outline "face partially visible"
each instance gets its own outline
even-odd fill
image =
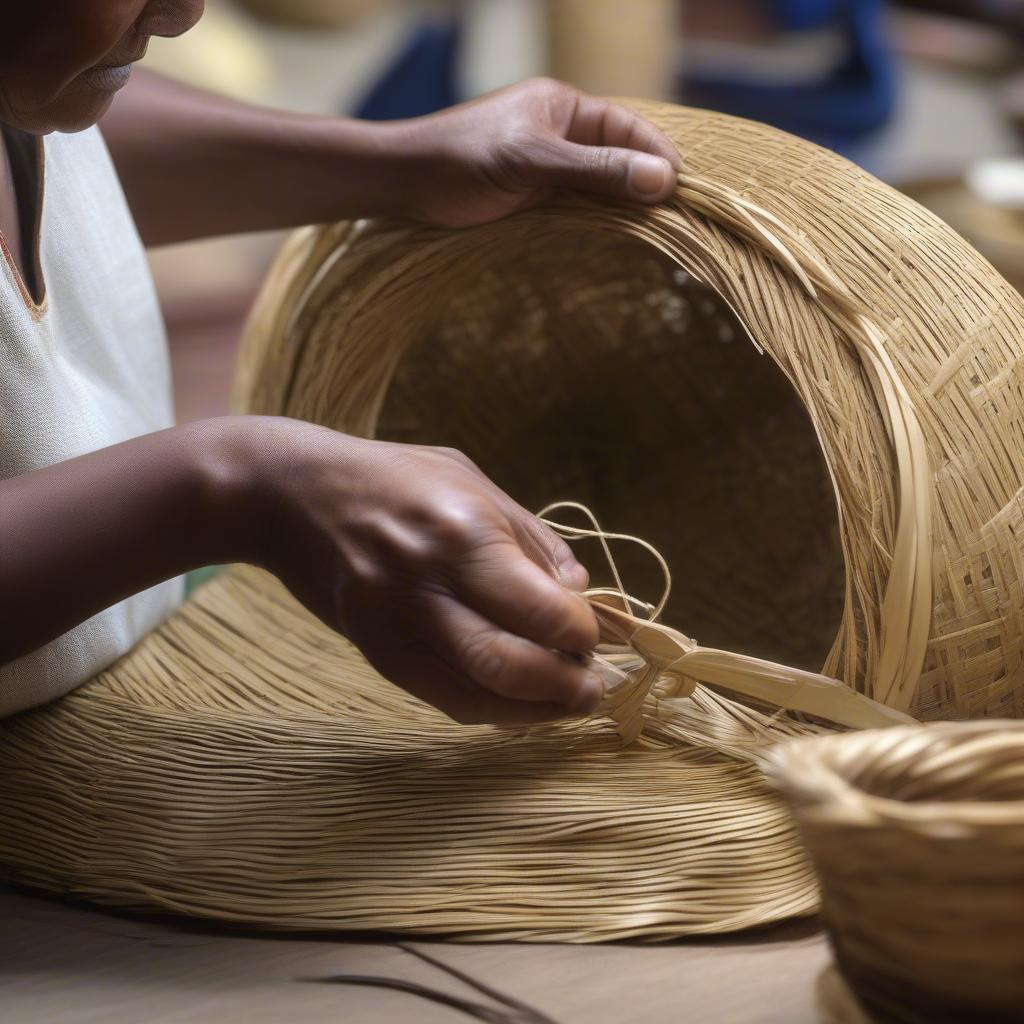
[[[200,19],[205,0],[2,0],[4,28],[0,35],[0,121],[36,135],[56,131],[78,131],[95,124],[110,105],[117,90],[127,82],[132,64],[143,56],[151,36],[180,36]]]

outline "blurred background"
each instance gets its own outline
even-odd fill
[[[599,94],[667,99],[766,121],[836,150],[933,209],[966,236],[1018,287],[1024,287],[1024,0],[269,0],[207,0],[207,14],[192,32],[178,40],[154,39],[146,65],[191,83],[250,100],[302,111],[384,119],[424,114],[529,76],[547,73]],[[247,310],[281,237],[258,235],[156,250],[151,257],[170,332],[179,421],[226,412],[232,362]]]

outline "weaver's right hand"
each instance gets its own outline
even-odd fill
[[[357,645],[381,674],[458,722],[523,725],[590,713],[603,696],[603,682],[584,663],[599,637],[594,613],[578,591],[587,585],[587,575],[564,541],[508,497],[461,454],[451,450],[363,440],[301,422],[280,418],[248,417],[241,421],[243,462],[253,468],[245,488],[248,503],[261,514],[257,560],[277,575],[306,607]]]

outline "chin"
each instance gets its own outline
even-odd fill
[[[54,132],[75,133],[94,126],[108,110],[114,98],[114,92],[83,91],[72,94],[61,95],[42,107],[35,109],[29,114],[23,112],[9,121],[14,127],[33,135],[46,135]]]
[[[88,104],[78,104],[70,105],[61,111],[59,118],[55,120],[54,127],[50,130],[68,133],[79,132],[96,125],[110,107],[114,98],[114,94],[109,94]]]

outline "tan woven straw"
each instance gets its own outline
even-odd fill
[[[8,721],[0,736],[0,859],[20,881],[117,905],[160,907],[271,926],[403,930],[482,938],[591,940],[726,931],[815,910],[817,887],[783,803],[765,783],[756,761],[775,741],[825,728],[735,695],[784,693],[871,711],[868,697],[921,718],[1019,716],[1023,707],[1024,311],[1020,297],[967,244],[930,214],[831,153],[761,125],[661,104],[639,107],[676,140],[687,164],[672,202],[653,210],[575,195],[491,225],[452,233],[376,221],[304,231],[287,245],[255,310],[238,376],[238,408],[301,417],[355,433],[461,447],[518,500],[535,509],[559,497],[585,501],[607,527],[644,537],[664,553],[677,582],[663,621],[686,634],[667,657],[648,627],[633,634],[602,612],[621,649],[650,658],[590,721],[520,733],[456,726],[379,679],[351,647],[307,615],[274,580],[248,567],[226,571],[120,662],[59,704]],[[660,578],[645,551],[615,550],[629,590],[657,598]],[[600,571],[600,549],[586,541],[580,555]],[[862,697],[804,671],[822,669]]]
[[[768,754],[769,770],[792,802],[821,881],[824,913],[842,973],[855,994],[855,1002],[834,974],[821,985],[822,1000],[840,1024],[857,1022],[857,1002],[869,1019],[916,1024],[975,1024],[979,1021],[1021,1021],[1024,1003],[1024,723],[1018,722],[941,723],[927,728],[892,729],[793,741]]]

